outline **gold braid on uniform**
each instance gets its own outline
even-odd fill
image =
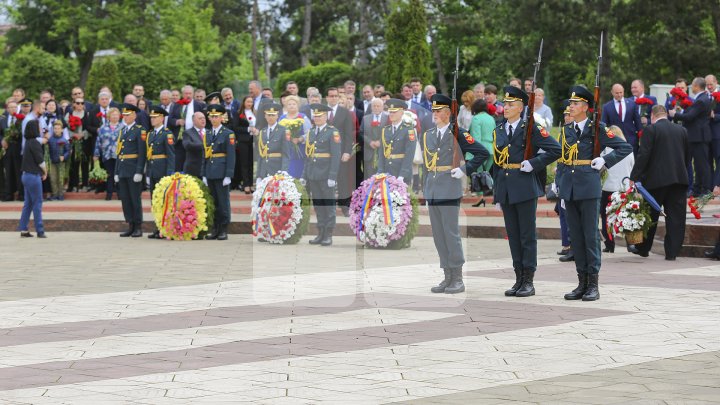
[[[507,163],[509,156],[509,145],[505,146],[502,150],[497,149],[496,134],[496,129],[493,132],[493,148],[494,150],[493,157],[495,165],[501,167]]]
[[[558,162],[568,165],[572,165],[575,160],[577,160],[578,154],[578,144],[569,145],[566,140],[565,129],[564,125],[561,130],[561,156]]]
[[[381,133],[381,137],[383,146],[383,153],[385,158],[389,160],[391,153],[392,155],[392,143],[388,144],[386,142],[384,134],[385,132],[385,128],[384,126]]]
[[[310,142],[311,135],[313,131],[312,132],[312,128],[308,133],[307,137],[307,141],[305,145],[305,152],[307,157],[309,158],[313,158],[315,153],[316,144],[317,140],[314,141],[316,142]]]
[[[266,158],[269,149],[269,145],[266,145],[263,141],[263,136],[262,132],[261,132],[258,138],[258,152],[260,157],[262,158]],[[266,130],[269,132],[269,129]]]
[[[428,151],[427,144],[427,131],[423,138],[423,154],[425,165],[428,171],[434,171],[437,165],[438,156],[438,152],[433,153]]]
[[[153,144],[150,143],[150,136],[146,136],[146,156],[147,160],[151,160],[153,153]],[[152,132],[155,133],[155,131]]]

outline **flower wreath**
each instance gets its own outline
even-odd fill
[[[630,186],[626,191],[618,191],[613,193],[609,202],[606,208],[607,218],[607,227],[608,235],[615,236],[626,236],[631,233],[636,232],[640,232],[645,236],[653,223],[650,214],[650,205],[644,199],[634,186]]]
[[[280,172],[274,175],[264,178],[257,184],[257,188],[253,195],[251,216],[252,222],[253,235],[275,244],[296,244],[306,232],[310,218],[309,197],[304,187],[295,179],[286,172]]]
[[[359,241],[371,247],[388,247],[396,249],[408,247],[417,232],[419,220],[418,198],[408,192],[407,185],[393,176],[385,174],[377,174],[362,182],[359,188],[353,192],[350,205],[350,226]]]
[[[162,178],[155,187],[152,197],[152,212],[159,231],[162,236],[172,240],[186,240],[197,239],[201,233],[208,230],[207,215],[207,204],[206,195],[198,184],[199,180],[192,176],[178,173]]]

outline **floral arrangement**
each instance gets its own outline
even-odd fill
[[[408,247],[417,232],[419,217],[419,210],[417,197],[409,193],[406,184],[395,177],[385,174],[377,174],[362,182],[359,188],[353,192],[350,205],[350,226],[359,241],[370,247],[388,247],[397,249]]]
[[[96,186],[101,185],[106,183],[108,176],[107,171],[103,169],[100,165],[99,161],[95,161],[92,169],[89,174],[89,183]]]
[[[296,139],[301,137],[302,135],[303,126],[305,122],[305,120],[302,115],[298,115],[295,119],[285,118],[279,121],[279,124],[287,129],[290,133],[291,139]],[[298,144],[293,144],[296,153],[300,156],[300,152]]]
[[[608,235],[615,236],[625,236],[629,244],[633,244],[640,243],[653,223],[650,214],[650,207],[633,185],[626,190],[612,193],[610,203],[606,206]]]
[[[488,104],[487,106],[487,110],[488,114],[492,116],[496,116],[497,114],[497,109],[495,105],[493,104]]]
[[[638,105],[651,105],[653,104],[652,100],[646,97],[640,97],[635,100],[635,103]]]
[[[719,103],[720,103],[720,91],[716,91],[711,94],[713,100],[716,104]]]
[[[179,105],[184,106],[188,105],[191,101],[191,99],[187,98],[189,99],[182,98],[184,99],[179,99],[176,103]]]
[[[686,109],[693,104],[693,102],[685,91],[679,88],[675,87],[676,88],[671,89],[670,93],[674,98],[670,104],[673,109],[679,102],[680,108]]]
[[[20,139],[22,121],[24,120],[25,116],[24,114],[16,113],[12,113],[12,115],[15,119],[15,123],[10,127],[6,129],[4,139],[8,144],[16,142]]]
[[[688,200],[688,206],[691,212],[696,219],[701,219],[701,213],[706,205],[712,200],[714,199],[713,193],[708,193],[699,197],[691,196]]]
[[[205,194],[199,185],[198,178],[180,173],[176,173],[170,176],[163,177],[156,186],[152,196],[152,212],[161,236],[173,240],[186,240],[197,239],[201,233],[208,230],[207,215],[207,202]]]
[[[75,132],[76,131],[82,126],[82,119],[74,115],[70,115],[68,119],[68,125],[71,131]]]
[[[310,218],[309,197],[304,187],[295,179],[286,172],[280,172],[262,179],[253,195],[251,216],[252,222],[253,235],[274,244],[294,244],[298,242],[307,230]]]

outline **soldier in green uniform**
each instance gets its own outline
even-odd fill
[[[440,258],[440,266],[444,272],[444,279],[436,286],[431,288],[431,292],[455,294],[465,291],[462,275],[462,267],[465,261],[463,252],[459,226],[459,212],[466,174],[475,172],[489,156],[489,152],[473,138],[467,130],[459,127],[457,139],[451,121],[452,113],[450,109],[452,103],[450,98],[441,94],[436,94],[431,97],[433,118],[436,127],[429,129],[419,139],[423,155],[423,177],[424,181],[423,194],[429,207],[429,213],[434,242]],[[461,166],[462,158],[468,152],[474,157]]]
[[[494,202],[501,204],[516,278],[515,284],[505,292],[506,296],[528,297],[535,294],[533,282],[537,264],[536,214],[538,197],[545,193],[539,176],[547,165],[558,159],[560,155],[560,146],[542,126],[533,125],[530,145],[526,144],[527,121],[522,119],[523,111],[529,100],[528,95],[523,90],[508,85],[504,90],[504,122],[497,126],[493,132],[494,186]],[[531,159],[525,160],[525,154],[527,146],[532,150]]]
[[[417,142],[415,128],[410,125],[403,122],[403,114],[408,102],[397,99],[390,99],[385,102],[389,115],[390,125],[385,126],[381,132],[381,148],[378,159],[378,173],[387,173],[399,179],[409,185],[412,178],[412,171],[413,159]]]
[[[599,126],[599,133],[596,137],[593,122],[587,116],[588,109],[594,106],[593,94],[583,86],[573,86],[571,90],[569,109],[573,122],[561,127],[560,144],[562,149],[558,172],[558,181],[559,196],[565,203],[566,215],[572,243],[579,283],[578,287],[563,297],[568,300],[593,301],[599,299],[598,276],[601,264],[601,252],[598,226],[601,189],[600,170],[604,167],[611,167],[632,152],[632,146],[616,136],[601,122]],[[599,150],[609,147],[614,151],[602,157],[595,156],[595,142],[600,142]]]
[[[209,188],[215,203],[214,229],[205,238],[209,240],[227,240],[227,228],[230,222],[230,205],[229,188],[234,171],[235,161],[235,134],[229,129],[222,125],[223,116],[226,111],[222,105],[214,104],[207,107],[207,111],[212,127],[207,133],[205,143],[205,161],[202,169],[203,181]]]
[[[164,126],[164,120],[168,113],[162,106],[156,105],[151,107],[149,116],[153,130],[146,137],[146,149],[147,163],[146,174],[151,197],[156,185],[162,177],[170,175],[174,173],[175,165],[175,153],[173,132]],[[159,230],[155,229],[156,230],[147,236],[151,239],[160,239]]]
[[[327,124],[327,113],[332,110],[327,106],[320,104],[311,104],[310,108],[315,126],[307,134],[305,147],[306,159],[303,172],[303,176],[311,196],[317,217],[318,235],[308,243],[315,245],[328,246],[332,244],[332,235],[336,222],[335,199],[336,182],[340,165],[342,139],[339,130]]]
[[[278,115],[282,109],[281,105],[277,103],[273,103],[266,106],[264,113],[268,126],[260,131],[256,141],[257,147],[256,151],[257,169],[257,184],[262,179],[268,176],[272,176],[279,171],[287,171],[289,165],[291,141],[290,143],[291,132],[282,125],[277,124],[278,119]]]
[[[129,226],[129,230],[119,235],[122,237],[142,237],[142,224],[143,218],[141,201],[142,181],[146,160],[146,149],[147,133],[140,125],[135,122],[139,109],[131,104],[122,104],[121,110],[126,127],[122,130],[117,143],[117,160],[114,180],[118,183],[118,193],[121,199],[124,217]]]

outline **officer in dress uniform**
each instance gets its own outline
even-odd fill
[[[475,172],[489,156],[489,152],[474,139],[467,130],[459,127],[457,140],[451,122],[451,98],[441,94],[436,94],[431,97],[434,127],[425,132],[419,140],[423,155],[424,196],[428,204],[433,238],[445,276],[444,280],[430,290],[434,293],[457,293],[465,291],[462,275],[462,267],[465,262],[459,228],[459,211],[466,174]],[[461,165],[461,158],[467,153],[472,154],[473,159]]]
[[[569,109],[573,121],[561,128],[560,143],[562,150],[558,166],[559,196],[565,203],[566,215],[572,243],[579,283],[578,287],[563,297],[568,300],[593,301],[599,299],[598,276],[601,264],[601,252],[598,226],[601,189],[600,170],[604,167],[611,167],[633,151],[632,146],[616,136],[601,122],[599,126],[599,136],[595,136],[593,123],[587,116],[588,109],[594,106],[593,94],[583,86],[573,86],[571,90]],[[595,156],[594,147],[596,141],[600,142],[600,151],[609,146],[614,151],[602,157]]]
[[[122,130],[117,143],[117,156],[115,180],[118,184],[118,193],[121,199],[124,217],[129,226],[129,230],[119,235],[122,237],[142,237],[142,207],[141,203],[142,181],[147,156],[146,151],[147,132],[135,121],[139,110],[135,105],[125,103],[121,105],[121,110],[126,127]]]
[[[310,108],[315,126],[308,132],[305,145],[306,159],[303,172],[303,178],[306,182],[309,191],[311,195],[317,218],[318,235],[308,243],[315,245],[328,246],[332,244],[332,235],[336,222],[335,199],[336,182],[340,165],[342,139],[339,130],[327,123],[327,113],[332,110],[327,106],[320,104],[311,104]]]
[[[273,103],[268,105],[264,113],[268,126],[260,131],[257,138],[257,153],[256,157],[257,163],[257,184],[262,179],[268,176],[272,176],[279,171],[287,171],[289,164],[291,141],[291,132],[283,126],[277,123],[278,119],[278,115],[282,109],[281,105],[277,103]]]
[[[494,201],[501,205],[507,232],[516,280],[514,285],[504,293],[508,296],[526,297],[536,294],[533,283],[537,262],[536,213],[538,197],[544,195],[544,189],[540,175],[545,175],[544,168],[560,156],[560,146],[542,126],[533,125],[531,138],[532,158],[525,161],[527,121],[520,118],[529,99],[528,95],[523,90],[508,85],[504,90],[504,122],[497,126],[493,133],[494,183]]]
[[[173,133],[164,124],[165,117],[169,114],[161,105],[156,105],[151,107],[149,116],[151,121],[152,129],[146,140],[147,156],[147,179],[151,197],[156,185],[162,177],[170,175],[174,173],[175,165],[175,154]],[[159,230],[156,230],[147,236],[151,239],[160,239]]]
[[[230,130],[222,125],[223,116],[226,112],[224,107],[218,103],[208,106],[207,111],[212,127],[208,132],[205,141],[205,162],[203,168],[203,182],[208,185],[216,207],[214,222],[214,229],[205,237],[209,240],[227,240],[227,228],[230,222],[230,204],[229,189],[235,165],[235,134]]]
[[[412,171],[413,159],[417,142],[416,137],[415,128],[410,125],[403,122],[403,114],[408,102],[397,99],[390,99],[385,103],[389,114],[390,125],[385,126],[381,132],[381,139],[382,145],[378,159],[378,173],[387,173],[398,178],[409,185],[412,178]]]

